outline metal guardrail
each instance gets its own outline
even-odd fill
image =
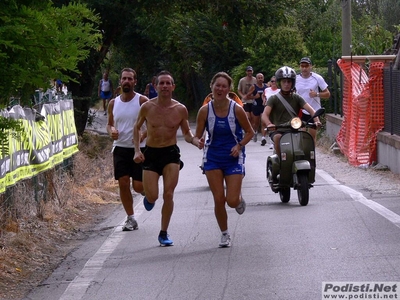
[[[343,108],[342,106],[343,92],[342,88],[343,84],[343,75],[340,69],[337,64],[337,59],[328,60],[328,76],[327,81],[330,91],[331,95],[329,101],[328,113],[332,113],[336,115],[343,117]]]
[[[384,115],[385,119],[383,131],[389,133],[393,135],[400,135],[400,70],[394,70],[392,62],[389,67],[390,68],[385,68],[384,73]]]

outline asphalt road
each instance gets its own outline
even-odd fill
[[[188,144],[179,136],[179,145],[185,166],[181,171],[175,195],[175,207],[169,230],[175,245],[171,247],[160,247],[157,240],[159,230],[162,199],[158,200],[154,209],[150,213],[144,210],[141,196],[137,195],[135,199],[135,214],[139,224],[139,230],[132,232],[122,232],[121,228],[125,218],[122,208],[101,225],[91,238],[69,256],[42,285],[30,293],[25,299],[83,299],[87,300],[136,299],[267,299],[272,300],[293,299],[300,300],[321,299],[323,282],[400,282],[400,195],[375,194],[372,200],[366,193],[343,184],[329,175],[329,170],[318,169],[315,186],[310,191],[309,206],[301,207],[297,200],[297,193],[293,192],[289,203],[281,204],[278,194],[271,192],[265,179],[265,160],[271,150],[251,141],[247,147],[246,174],[243,185],[242,193],[247,202],[247,209],[241,217],[232,209],[228,208],[229,228],[232,238],[232,246],[228,248],[218,248],[220,235],[213,211],[213,199],[205,178],[199,168],[202,152]]]

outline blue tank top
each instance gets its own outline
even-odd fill
[[[208,134],[208,138],[205,144],[204,153],[204,161],[216,161],[220,163],[235,163],[244,164],[245,152],[244,146],[238,157],[230,156],[232,147],[242,140],[243,136],[243,131],[235,115],[235,107],[236,103],[232,100],[230,100],[228,114],[224,118],[218,117],[215,113],[212,101],[208,103],[208,113],[206,125],[206,129]]]
[[[158,94],[156,90],[152,84],[150,84],[149,87],[149,99],[150,99],[154,98],[158,96]]]
[[[254,96],[258,93],[263,94],[265,89],[267,88],[267,85],[265,84],[264,83],[262,88],[261,86],[261,88],[256,85],[258,84],[254,84],[255,88],[253,92],[253,96]],[[263,103],[262,96],[260,98],[254,99],[256,101],[257,105],[258,106],[262,106]]]

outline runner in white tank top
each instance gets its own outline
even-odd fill
[[[133,128],[139,113],[141,105],[146,102],[148,98],[135,92],[134,88],[136,84],[136,73],[133,69],[127,68],[122,70],[121,75],[120,83],[122,94],[111,100],[108,106],[108,118],[107,131],[113,140],[113,154],[114,176],[118,181],[121,201],[127,214],[127,219],[122,228],[123,231],[131,231],[139,228],[134,216],[133,201],[131,190],[131,177],[132,179],[132,188],[138,193],[143,193],[142,174],[142,165],[138,164],[133,161],[135,151],[133,141]],[[145,147],[145,141],[146,131],[141,131],[141,147]]]

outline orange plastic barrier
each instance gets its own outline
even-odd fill
[[[377,145],[377,133],[384,127],[384,103],[383,76],[384,62],[371,62],[369,69],[369,78],[361,67],[356,63],[347,60],[339,59],[338,64],[342,71],[343,75],[343,123],[337,136],[336,141],[342,153],[347,157],[350,164],[356,166],[368,166],[377,160],[376,143]]]

